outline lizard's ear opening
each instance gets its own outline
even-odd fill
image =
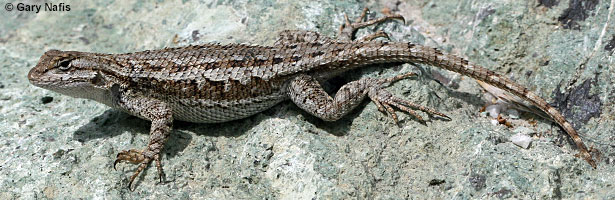
[[[98,73],[97,72],[95,76],[92,80],[91,78],[91,83],[94,85],[100,86],[104,86],[106,83],[102,75],[103,74]]]

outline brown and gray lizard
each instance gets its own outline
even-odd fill
[[[391,19],[404,19],[399,15],[391,15],[373,20],[365,21],[366,8],[355,24],[348,20],[341,26],[339,38],[333,39],[308,31],[283,31],[273,46],[233,44],[224,45],[208,44],[122,54],[109,54],[51,50],[42,55],[38,63],[28,74],[29,81],[37,86],[74,97],[91,99],[150,121],[151,125],[149,144],[142,150],[131,149],[120,152],[114,164],[124,161],[139,165],[136,171],[130,178],[129,189],[134,179],[154,160],[162,182],[163,173],[160,154],[170,133],[173,120],[179,120],[198,123],[216,123],[244,118],[265,110],[285,100],[289,99],[305,111],[326,121],[338,120],[354,108],[367,97],[373,101],[380,111],[388,113],[397,123],[394,107],[413,115],[422,120],[409,106],[434,115],[447,116],[432,109],[424,107],[394,96],[383,88],[392,82],[413,75],[412,73],[389,78],[364,78],[350,82],[340,88],[333,97],[327,94],[320,85],[325,80],[352,69],[376,63],[424,63],[466,75],[507,91],[532,103],[553,118],[575,142],[582,158],[595,168],[595,162],[575,130],[556,109],[552,107],[543,99],[526,88],[499,74],[469,62],[462,58],[444,53],[436,49],[406,42],[372,41],[378,37],[387,37],[383,31],[353,41],[354,35],[358,29]]]

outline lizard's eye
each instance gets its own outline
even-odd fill
[[[66,59],[64,60],[63,60],[57,63],[58,70],[59,69],[63,71],[67,71],[72,65],[71,64],[72,59]]]

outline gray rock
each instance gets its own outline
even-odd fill
[[[158,1],[152,4],[129,1],[68,1],[71,11],[0,12],[0,52],[1,80],[6,87],[1,90],[0,112],[0,199],[54,198],[59,199],[141,199],[145,198],[194,199],[402,199],[503,198],[536,199],[562,198],[571,199],[615,199],[615,171],[614,130],[615,72],[609,40],[615,36],[614,17],[606,18],[615,6],[609,1],[593,1],[594,6],[580,6],[572,0],[558,2],[505,0],[379,1],[360,3],[353,1],[213,1]],[[34,87],[27,82],[26,74],[46,49],[54,49],[117,53],[212,42],[272,44],[277,32],[286,29],[312,30],[334,37],[345,13],[354,19],[366,5],[374,11],[369,17],[380,16],[384,7],[406,17],[408,23],[391,22],[359,31],[359,37],[380,29],[390,33],[392,40],[416,42],[461,55],[476,63],[515,79],[552,103],[556,88],[565,93],[570,83],[576,88],[587,79],[595,82],[582,89],[590,95],[597,95],[599,115],[591,115],[588,121],[576,124],[586,143],[600,151],[602,159],[595,170],[575,156],[577,149],[559,129],[546,120],[537,120],[535,127],[528,123],[514,124],[534,129],[540,136],[531,149],[524,150],[493,138],[506,138],[514,132],[505,126],[491,126],[489,118],[477,115],[483,103],[481,89],[472,79],[424,65],[379,65],[358,70],[343,77],[348,80],[369,76],[389,77],[407,71],[424,72],[418,78],[400,81],[389,88],[391,92],[422,105],[433,107],[451,116],[451,121],[434,119],[423,125],[406,114],[400,114],[401,126],[397,126],[370,102],[336,123],[321,122],[288,102],[247,119],[221,124],[194,124],[178,122],[163,153],[163,166],[167,176],[165,182],[158,184],[156,170],[151,166],[136,182],[136,192],[127,190],[127,180],[135,169],[135,165],[121,164],[116,172],[112,167],[115,156],[120,150],[145,147],[150,123],[87,100],[75,99]],[[432,71],[440,72],[459,87],[446,87],[432,79]],[[558,21],[569,9],[587,16],[570,16],[575,22],[569,24]],[[530,121],[539,117],[522,114],[518,121]],[[583,111],[578,107],[563,104],[573,113]],[[46,95],[54,100],[44,105],[40,99]]]

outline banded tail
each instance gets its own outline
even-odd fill
[[[598,167],[592,157],[587,148],[573,127],[564,117],[561,113],[551,106],[542,98],[521,85],[516,83],[510,79],[485,68],[471,63],[460,57],[444,53],[436,49],[410,43],[394,43],[378,41],[373,42],[357,43],[358,48],[353,52],[358,54],[357,61],[363,63],[380,63],[393,61],[423,63],[428,64],[462,74],[487,83],[494,86],[505,90],[535,105],[550,116],[573,140],[580,151],[580,156],[588,162],[594,168]],[[357,60],[349,59],[356,63]]]

